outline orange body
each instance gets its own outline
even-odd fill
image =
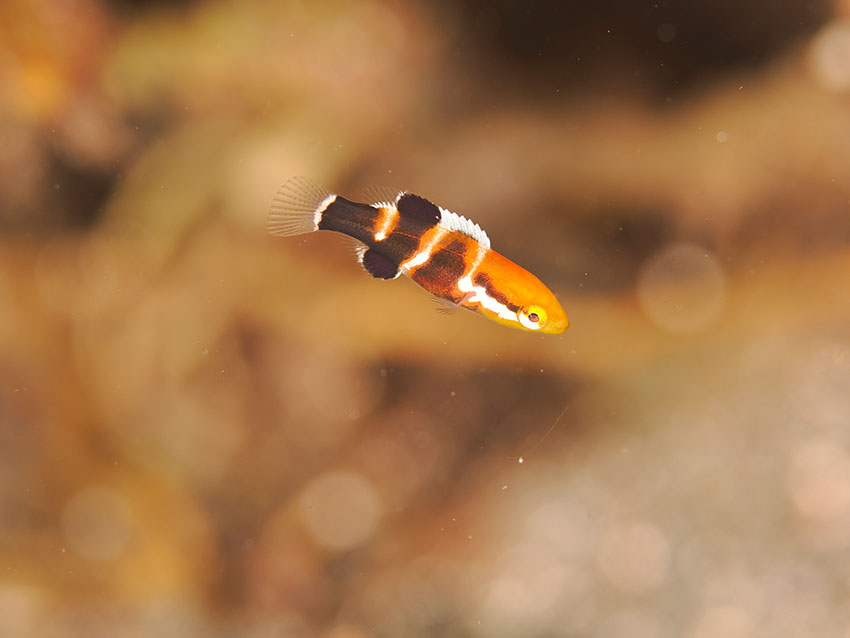
[[[343,233],[362,242],[357,259],[374,278],[392,279],[404,274],[436,297],[455,307],[464,307],[501,324],[525,330],[554,334],[563,332],[569,325],[565,312],[552,292],[534,275],[490,248],[490,239],[478,225],[423,198],[403,191],[388,195],[386,200],[368,204],[354,202],[328,192],[304,178],[293,178],[282,187],[275,198],[269,218],[269,230],[274,234],[286,236],[326,230]]]

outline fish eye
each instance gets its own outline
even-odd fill
[[[519,316],[520,323],[526,328],[532,330],[537,330],[543,327],[546,321],[547,317],[546,311],[541,307],[536,305],[532,305],[520,311]]]

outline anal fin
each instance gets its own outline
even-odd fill
[[[393,279],[399,276],[400,272],[399,266],[385,257],[373,248],[370,248],[363,253],[361,262],[365,270],[375,278],[384,279]]]

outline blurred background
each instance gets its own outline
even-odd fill
[[[850,4],[846,0],[601,2],[477,0],[347,2],[7,0],[0,5],[0,636],[492,637],[850,637]],[[282,240],[264,234],[265,215],[278,185],[298,173],[354,199],[373,183],[408,189],[478,221],[501,252],[539,275],[559,296],[573,324],[563,336],[547,337],[510,330],[465,312],[441,317],[426,294],[409,281],[379,282],[363,274],[344,239],[331,233]]]

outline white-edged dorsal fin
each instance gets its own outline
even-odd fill
[[[486,247],[490,249],[490,240],[486,233],[478,224],[463,216],[452,212],[439,206],[441,217],[440,224],[451,231],[456,231],[465,234],[474,239]]]

